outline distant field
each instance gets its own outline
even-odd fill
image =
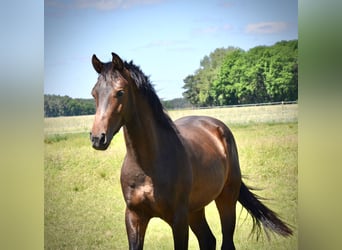
[[[296,122],[298,114],[298,104],[289,104],[287,105],[254,106],[246,107],[220,108],[202,109],[172,110],[168,112],[172,119],[176,119],[186,115],[207,115],[215,117],[221,120],[227,124],[241,124],[273,122]],[[65,117],[49,118],[44,118],[44,134],[57,134],[72,133],[89,132],[91,128],[94,117],[95,116],[92,115],[88,116]]]
[[[124,218],[125,205],[120,186],[120,170],[125,151],[123,135],[121,131],[116,135],[107,151],[96,151],[91,148],[88,134],[93,120],[93,116],[51,118],[45,119],[45,155],[44,159],[45,199],[44,214],[45,231],[44,235],[45,249],[128,249]],[[256,193],[269,199],[264,202],[287,222],[293,226],[295,233],[293,237],[286,239],[275,236],[269,242],[265,236],[258,240],[249,237],[251,229],[251,220],[239,204],[237,210],[238,220],[234,238],[237,249],[298,249],[297,212],[297,146],[298,140],[297,105],[289,105],[289,107],[279,106],[237,108],[171,111],[170,116],[175,119],[181,116],[193,114],[197,115],[201,114],[215,116],[225,122],[231,129],[236,139],[239,152],[242,174],[246,176],[245,180],[246,184],[264,189]],[[145,249],[173,249],[171,229],[167,224],[158,219],[153,219],[150,223],[146,234]],[[219,219],[215,204],[211,203],[206,209],[206,215],[211,228],[217,240],[217,249],[220,249],[221,239],[221,231]],[[190,229],[189,249],[199,249],[197,241]],[[262,123],[258,118],[263,117]]]

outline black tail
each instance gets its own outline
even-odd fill
[[[241,185],[240,192],[238,200],[241,204],[248,212],[252,216],[253,220],[253,227],[252,232],[256,232],[254,231],[257,230],[257,238],[259,237],[261,229],[261,224],[262,224],[268,237],[268,231],[274,232],[282,236],[286,237],[292,235],[292,230],[288,226],[288,225],[279,219],[277,214],[268,208],[260,201],[258,196],[252,193],[246,185],[242,181]]]

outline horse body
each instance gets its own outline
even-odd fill
[[[146,230],[149,220],[153,217],[158,217],[166,221],[172,228],[175,249],[187,249],[188,243],[188,225],[197,237],[201,249],[216,249],[216,241],[205,219],[204,207],[214,200],[219,211],[223,236],[222,249],[235,249],[233,239],[235,224],[235,207],[238,200],[242,203],[251,214],[257,225],[261,221],[263,225],[282,235],[289,235],[293,232],[270,210],[257,199],[242,182],[236,145],[233,135],[227,126],[217,119],[206,117],[188,116],[173,122],[164,112],[160,102],[146,76],[132,63],[124,63],[116,54],[112,53],[113,57],[112,62],[104,64],[99,61],[94,54],[92,61],[94,68],[100,75],[97,83],[93,89],[92,93],[96,101],[96,113],[93,128],[91,134],[91,141],[95,149],[105,150],[120,127],[123,127],[127,152],[121,170],[121,184],[124,198],[126,202],[125,222],[130,249],[142,249]]]

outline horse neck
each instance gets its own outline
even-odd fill
[[[174,132],[160,127],[155,118],[151,109],[147,103],[143,102],[136,105],[137,109],[132,117],[129,122],[126,123],[124,127],[124,133],[126,145],[127,155],[129,157],[139,164],[139,166],[143,168],[148,168],[153,167],[153,163],[157,159],[163,144],[163,140],[168,137],[173,136]]]

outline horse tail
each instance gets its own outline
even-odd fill
[[[251,192],[249,188],[242,182],[241,183],[240,192],[238,200],[241,204],[248,212],[251,216],[253,220],[253,224],[252,233],[257,229],[257,238],[259,237],[261,229],[261,224],[263,225],[265,232],[268,237],[268,231],[274,232],[282,236],[287,237],[293,234],[292,230],[289,227],[286,223],[279,219],[278,215],[263,204],[260,200],[261,198]]]

